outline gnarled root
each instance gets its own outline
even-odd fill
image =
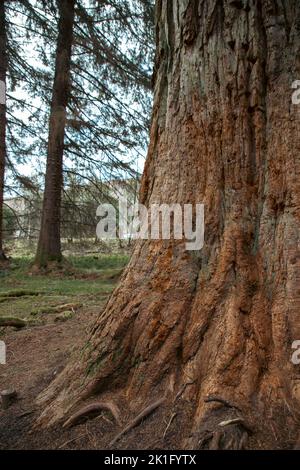
[[[233,409],[224,411],[224,407],[213,410],[210,415],[206,415],[205,423],[199,433],[198,448],[202,449],[219,450],[242,450],[247,448],[248,438],[253,432],[252,428],[245,421],[243,417]]]
[[[63,425],[64,428],[73,426],[77,424],[81,421],[89,416],[93,415],[93,416],[104,410],[109,411],[112,415],[119,426],[121,426],[121,422],[120,415],[118,408],[116,405],[110,402],[94,402],[85,406],[71,416]]]
[[[212,435],[209,444],[209,450],[217,450],[221,449],[226,450],[241,450],[245,449],[248,441],[248,432],[240,425],[234,424],[227,428],[222,430],[216,430]]]

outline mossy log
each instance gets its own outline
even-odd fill
[[[19,318],[13,317],[0,317],[0,327],[11,327],[22,328],[26,326],[27,324],[28,323],[24,320]]]

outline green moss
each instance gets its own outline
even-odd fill
[[[32,318],[41,313],[56,313],[64,305],[66,310],[73,310],[67,304],[81,304],[85,308],[101,306],[116,286],[118,279],[111,275],[123,269],[128,260],[128,256],[118,255],[99,255],[96,260],[91,256],[71,257],[69,265],[75,266],[75,274],[73,269],[44,275],[40,273],[32,275],[30,271],[33,259],[26,256],[18,258],[14,258],[14,262],[5,271],[1,278],[0,289],[0,316],[14,316],[22,318]]]
[[[74,316],[74,312],[72,311],[66,311],[61,313],[55,317],[55,322],[64,322],[70,319]]]
[[[13,291],[8,291],[0,292],[0,298],[5,298],[5,301],[7,298],[14,297],[31,296],[35,296],[40,295],[40,292],[36,291],[22,290],[11,290]]]
[[[46,314],[51,314],[60,313],[64,312],[68,310],[73,312],[77,310],[78,308],[82,307],[82,303],[70,303],[68,304],[61,304],[54,306],[44,305],[40,306],[37,308],[32,310],[30,313],[31,316],[34,316],[45,313]]]

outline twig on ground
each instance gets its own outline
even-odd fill
[[[165,438],[166,434],[174,419],[177,415],[177,414],[175,411],[171,416],[166,428],[163,435],[163,439]]]
[[[232,419],[220,422],[219,425],[221,427],[229,426],[229,425],[242,423],[245,421],[241,418],[236,418]]]
[[[135,427],[140,424],[140,422],[151,414],[160,406],[165,402],[165,398],[162,398],[147,407],[135,418],[119,433],[117,434],[115,438],[111,441],[110,446],[113,446],[124,434],[128,432]]]
[[[186,382],[179,391],[175,397],[174,402],[182,395],[187,387],[195,383],[195,381],[188,381],[190,382]]]

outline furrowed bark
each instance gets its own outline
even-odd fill
[[[300,306],[299,203],[300,140],[299,111],[291,102],[292,83],[300,74],[300,3],[295,0],[288,0],[283,3],[267,1],[157,1],[157,39],[155,92],[150,145],[141,186],[140,201],[148,206],[154,203],[205,204],[205,244],[201,251],[186,251],[184,241],[141,241],[137,243],[130,264],[92,331],[85,348],[38,399],[45,408],[39,419],[40,425],[50,425],[66,418],[74,407],[91,395],[128,401],[133,416],[147,403],[164,395],[170,406],[178,405],[184,423],[176,430],[185,448],[242,448],[248,446],[277,447],[287,446],[296,431],[299,416],[300,388],[299,370],[291,361],[293,341],[300,338],[298,315]]]

